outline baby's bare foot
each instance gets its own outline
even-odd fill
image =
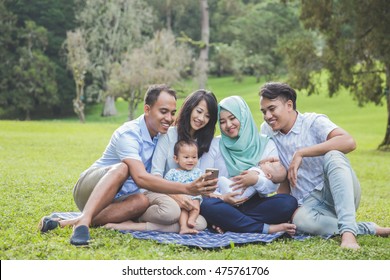
[[[274,233],[283,231],[289,234],[290,235],[295,235],[296,231],[296,226],[295,224],[285,223],[280,223],[282,224],[270,225],[269,229],[269,233]]]
[[[180,234],[197,234],[198,232],[197,230],[192,228],[186,227],[181,227],[179,233]]]
[[[187,222],[187,226],[190,228],[195,228],[196,224],[196,221],[194,220],[189,219]]]
[[[356,238],[354,234],[350,232],[344,232],[341,237],[342,238],[340,247],[341,246],[343,248],[355,250],[360,249],[360,247],[357,242]]]

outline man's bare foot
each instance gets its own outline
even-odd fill
[[[375,235],[383,237],[389,237],[390,235],[390,228],[386,227],[381,227],[376,224],[374,224],[375,226],[376,233]]]
[[[109,229],[118,230],[127,230],[142,231],[146,231],[146,223],[137,223],[130,220],[120,223],[108,223],[102,227]]]
[[[356,238],[354,234],[350,232],[344,232],[341,236],[341,245],[339,245],[343,248],[355,250],[360,249],[360,247],[357,242]]]
[[[198,234],[198,231],[196,229],[187,227],[185,226],[184,226],[180,227],[179,235],[180,234]]]
[[[295,224],[287,223],[280,223],[282,224],[270,225],[269,228],[269,233],[283,232],[281,231],[283,231],[289,234],[290,235],[295,235],[296,231],[296,226]]]

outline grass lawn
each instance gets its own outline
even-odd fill
[[[41,217],[52,212],[77,211],[72,196],[72,189],[80,173],[101,155],[112,133],[127,117],[127,105],[123,102],[117,104],[121,114],[116,117],[102,120],[98,117],[99,109],[91,108],[85,124],[79,124],[76,118],[64,120],[40,121],[0,121],[0,189],[1,193],[0,232],[0,256],[2,260],[175,260],[314,260],[390,260],[390,239],[370,236],[359,236],[358,240],[362,248],[356,252],[340,249],[340,237],[327,240],[312,238],[303,242],[281,239],[266,245],[262,244],[253,244],[216,250],[204,250],[175,245],[163,245],[150,241],[133,239],[131,235],[98,228],[91,230],[93,241],[89,248],[77,248],[69,244],[69,238],[73,229],[57,229],[44,235],[38,233],[37,224]],[[331,99],[322,95],[310,96],[298,95],[298,109],[303,112],[310,111],[325,113],[336,123],[351,133],[357,141],[358,147],[349,157],[361,182],[362,188],[361,204],[357,213],[358,221],[373,221],[381,225],[390,226],[390,154],[377,151],[376,147],[381,142],[385,132],[386,108],[371,105],[359,109],[349,95],[345,93]],[[255,83],[254,79],[246,78],[242,84],[234,83],[231,78],[210,79],[209,88],[216,94],[219,100],[226,96],[235,94],[243,96],[250,105],[253,114],[260,125],[262,119],[258,104],[259,100],[257,93],[260,85]]]

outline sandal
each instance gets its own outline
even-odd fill
[[[42,218],[38,225],[38,229],[39,229],[41,233],[45,233],[58,227],[59,225],[59,221],[48,216],[46,216]]]
[[[82,225],[75,228],[71,237],[70,242],[72,245],[79,246],[85,246],[89,244],[90,238],[89,229],[87,226],[83,225]]]

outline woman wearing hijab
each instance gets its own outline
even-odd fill
[[[261,160],[271,157],[278,158],[278,153],[274,142],[269,138],[259,133],[247,104],[240,96],[232,96],[224,99],[218,104],[218,119],[220,127],[221,135],[213,140],[209,152],[204,155],[201,165],[201,170],[211,167],[219,169],[219,176],[226,176],[236,183],[232,185],[234,192],[221,195],[217,193],[208,198],[204,198],[201,208],[201,213],[208,223],[220,231],[271,233],[284,231],[291,235],[295,234],[295,225],[288,223],[297,207],[297,202],[295,198],[287,194],[274,194],[279,186],[255,169]],[[248,186],[253,186],[258,194],[249,198],[237,199],[236,195],[242,193]]]

